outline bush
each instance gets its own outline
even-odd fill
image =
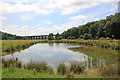
[[[98,71],[101,73],[99,74],[105,77],[118,77],[118,65],[116,64],[108,64],[110,65],[105,65],[102,67],[98,68]]]
[[[98,39],[100,40],[106,40],[106,38],[105,37],[101,37],[101,38]]]
[[[76,74],[76,73],[79,74],[83,72],[84,72],[85,68],[86,67],[82,64],[75,62],[70,62],[70,72],[72,72]]]
[[[34,62],[32,61],[26,65],[25,66],[26,69],[35,70],[38,72],[45,72],[53,74],[52,73],[54,72],[52,68],[49,66],[48,65],[46,62]]]
[[[87,40],[88,39],[92,39],[92,35],[91,34],[85,33],[83,36],[83,38]]]
[[[66,65],[63,63],[65,62],[61,63],[60,63],[57,69],[58,74],[63,75],[64,75],[68,72],[67,68],[68,69]]]
[[[106,40],[113,40],[111,38],[107,37]]]
[[[22,67],[22,63],[19,61],[18,61],[17,57],[16,59],[7,59],[9,60],[2,59],[2,63],[3,67],[8,68],[14,67],[14,68],[18,67],[16,68],[21,68]]]

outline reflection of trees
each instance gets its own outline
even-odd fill
[[[84,61],[86,68],[90,69],[92,68],[103,67],[101,66],[105,65],[105,60],[101,60],[100,58],[93,58],[88,56],[84,56]]]
[[[56,46],[60,46],[60,43],[55,43]]]
[[[49,46],[54,46],[54,43],[48,43]]]

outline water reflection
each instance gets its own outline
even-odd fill
[[[84,56],[85,67],[86,66],[88,68],[94,68],[103,66],[103,65],[117,62],[118,55],[116,50],[109,49],[105,49],[97,47],[94,47],[82,45],[82,47],[69,48],[69,50],[71,50],[75,52],[84,53],[82,54],[86,54],[89,56]]]
[[[11,55],[7,55],[2,58],[4,58],[8,59],[9,58],[17,58],[25,64],[31,61],[31,60],[34,61],[44,61],[48,63],[50,65],[54,67],[56,67],[59,63],[64,62],[67,64],[68,63],[71,61],[73,61],[82,62],[84,57],[84,56],[88,56],[78,52],[74,52],[68,49],[68,48],[72,46],[73,47],[79,47],[75,45],[66,44],[58,43],[38,43],[40,44],[36,44],[27,49],[24,50],[20,52],[17,52]]]
[[[11,55],[12,54],[8,55],[2,57],[6,59],[13,58],[18,58],[21,62],[22,60],[22,63],[26,64],[32,60],[33,61],[42,61],[46,62],[51,66],[54,68],[56,68],[56,66],[62,62],[66,63],[64,64],[69,64],[70,61],[72,61],[84,63],[84,64],[86,67],[87,68],[92,68],[104,65],[106,63],[111,59],[112,59],[111,63],[112,61],[114,62],[115,57],[116,59],[117,53],[116,55],[112,53],[115,53],[116,51],[111,50],[107,50],[106,48],[106,50],[93,47],[89,46],[84,46],[73,44],[56,43],[39,43],[37,44],[36,44],[30,47],[29,48],[19,52],[17,52]],[[109,59],[108,57],[109,55]]]

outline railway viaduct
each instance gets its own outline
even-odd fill
[[[37,35],[33,36],[21,36],[30,40],[31,40],[44,39],[48,39],[48,35]]]

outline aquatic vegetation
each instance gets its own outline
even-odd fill
[[[81,63],[74,62],[70,62],[70,72],[73,72],[75,74],[79,74],[84,72],[85,70],[85,65]]]
[[[109,78],[109,77],[113,78],[118,77],[118,64],[108,64],[106,65],[105,65],[101,67],[98,68],[98,70],[101,76]]]
[[[53,71],[52,67],[51,67],[45,62],[34,62],[32,61],[27,64],[25,65],[24,66],[25,69],[33,70],[35,75],[35,71],[42,73],[46,73],[44,72],[49,73],[51,74],[55,72]]]
[[[63,75],[67,74],[68,70],[68,69],[64,62],[63,62],[59,64],[57,69],[57,73],[61,75]]]

